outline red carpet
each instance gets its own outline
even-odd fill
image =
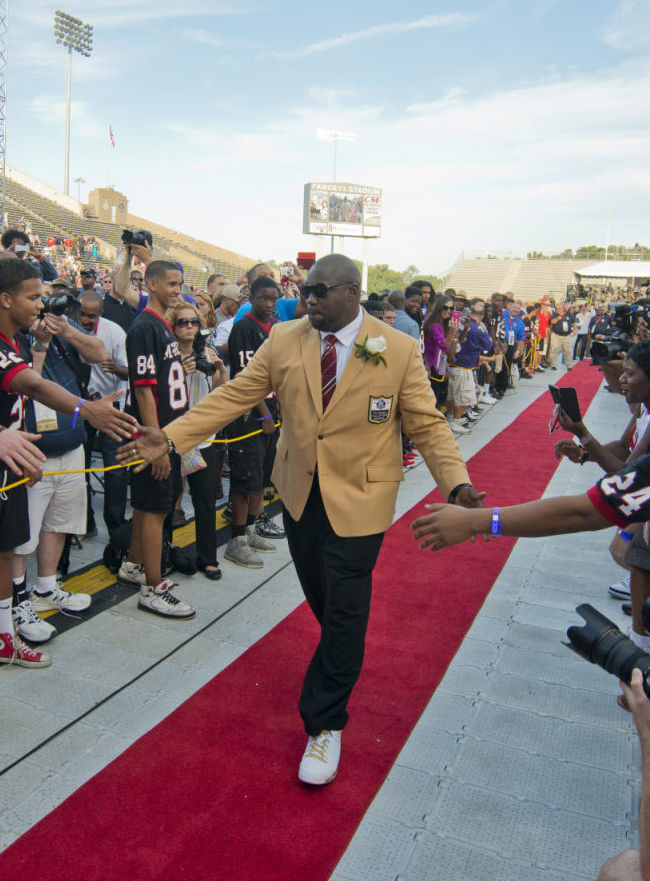
[[[373,603],[364,670],[350,703],[351,719],[343,737],[343,755],[337,782],[319,790],[301,786],[296,779],[297,765],[305,741],[296,707],[303,672],[317,639],[317,630],[304,603],[242,656],[0,855],[0,879],[64,879],[70,881],[210,879],[271,879],[325,881],[334,868],[405,741],[436,688],[510,552],[514,540],[468,544],[434,555],[416,548],[408,525],[424,508],[418,504],[388,531],[375,574]],[[541,496],[557,465],[547,427],[552,404],[546,393],[472,459],[469,470],[475,486],[488,491],[488,502],[510,504]],[[578,366],[569,375],[585,412],[600,383],[602,375],[588,366]]]

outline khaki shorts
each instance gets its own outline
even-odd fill
[[[86,530],[86,488],[85,475],[81,473],[45,477],[38,483],[28,489],[28,496],[30,531],[30,540],[15,548],[16,553],[26,555],[31,553],[38,547],[40,530],[56,533],[83,535]],[[61,456],[48,458],[43,465],[43,472],[84,469],[84,447],[79,447]]]
[[[476,404],[476,389],[473,370],[455,367],[451,367],[449,378],[449,390],[448,397],[453,400],[455,406],[462,407],[472,406]]]

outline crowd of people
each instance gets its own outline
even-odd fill
[[[308,315],[313,328],[322,325],[322,411],[338,382],[354,341],[326,334],[331,289],[352,288],[353,297],[341,302],[341,312],[356,335],[367,313],[393,339],[403,339],[406,353],[416,352],[417,373],[424,367],[437,407],[427,416],[436,426],[442,412],[453,436],[471,433],[481,415],[537,372],[553,371],[589,357],[592,342],[610,338],[619,318],[607,302],[556,303],[551,296],[528,306],[501,292],[486,300],[449,289],[437,294],[428,280],[415,281],[405,289],[359,295],[359,282],[338,280],[344,274],[354,277],[351,261],[333,260],[308,278],[292,263],[277,283],[271,266],[257,263],[235,283],[215,273],[201,292],[184,285],[182,265],[154,258],[149,244],[130,246],[102,280],[92,268],[61,275],[23,229],[4,232],[0,257],[0,542],[0,662],[38,668],[51,664],[50,656],[33,646],[49,640],[55,631],[38,613],[51,610],[79,612],[91,605],[90,595],[67,591],[58,573],[68,537],[97,534],[89,477],[79,473],[99,453],[106,468],[125,462],[130,444],[130,462],[146,461],[132,470],[117,467],[105,473],[103,514],[119,582],[137,590],[141,610],[175,620],[193,617],[196,611],[173,591],[169,557],[173,527],[184,521],[183,488],[187,482],[196,524],[196,558],[188,565],[214,582],[223,576],[217,557],[215,511],[221,499],[232,525],[224,556],[231,565],[258,570],[286,534],[301,579],[311,563],[303,554],[291,509],[292,483],[285,499],[284,529],[264,514],[264,499],[275,492],[272,471],[279,458],[283,469],[288,450],[277,448],[278,425],[290,417],[282,404],[283,370],[268,368],[272,380],[233,380],[260,360],[254,356],[269,340],[272,328]],[[556,453],[578,463],[590,458],[614,472],[649,450],[650,434],[650,346],[643,299],[640,313],[630,327],[633,346],[601,366],[612,391],[621,390],[634,413],[619,442],[600,445],[584,426],[561,411],[560,420],[580,441],[559,441]],[[613,552],[632,575],[618,593],[630,602],[633,640],[649,650],[639,608],[650,593],[650,550],[642,530],[620,529]],[[170,425],[189,411],[204,414],[216,388],[227,414],[246,391],[249,407],[214,432],[195,431],[189,444]],[[347,718],[343,703],[338,716],[340,728],[307,722],[312,711],[303,712],[310,738],[300,777],[311,783],[312,766],[333,739],[337,766],[341,730]],[[419,422],[406,408],[402,414],[402,466],[409,468],[426,445]],[[470,508],[482,504],[453,452],[448,498]],[[370,394],[367,422],[378,426],[394,417],[391,396]],[[379,365],[387,341],[381,333],[356,346],[356,357]],[[312,489],[302,502],[325,529],[334,520]],[[36,552],[36,574],[26,572],[28,556]],[[303,587],[319,620],[321,603]],[[146,445],[154,435],[159,446],[150,456]],[[363,550],[374,562],[380,544]],[[350,675],[345,701],[359,672]],[[225,468],[229,477],[228,499],[224,495]],[[343,536],[358,536],[353,525]],[[253,401],[256,388],[266,392]]]

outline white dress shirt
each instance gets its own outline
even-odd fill
[[[363,311],[360,307],[357,317],[348,324],[333,334],[336,338],[335,348],[337,357],[336,383],[339,383],[348,360],[352,352],[353,345],[356,340],[360,330],[364,315]],[[321,358],[327,346],[324,338],[332,332],[326,331],[320,331],[321,341]]]

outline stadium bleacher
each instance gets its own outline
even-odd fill
[[[82,259],[86,266],[102,266],[113,265],[115,261],[115,250],[121,246],[121,236],[125,225],[98,220],[75,212],[13,178],[8,170],[5,181],[5,208],[9,226],[16,226],[23,218],[30,223],[32,231],[38,235],[43,247],[48,237],[96,237],[100,255],[96,260],[90,256],[89,249]],[[185,281],[203,288],[211,271],[221,273],[231,281],[237,281],[243,272],[258,261],[226,251],[231,260],[220,259],[221,249],[208,243],[198,242],[143,218],[131,216],[126,227],[134,230],[144,228],[153,231],[155,258],[174,260],[183,263]]]
[[[533,302],[548,296],[561,300],[565,298],[567,286],[572,283],[574,272],[590,264],[590,260],[552,259],[527,259],[490,257],[482,258],[465,258],[461,256],[452,269],[445,282],[445,286],[457,291],[462,290],[470,297],[489,297],[493,294],[511,292],[515,298],[524,302]]]

